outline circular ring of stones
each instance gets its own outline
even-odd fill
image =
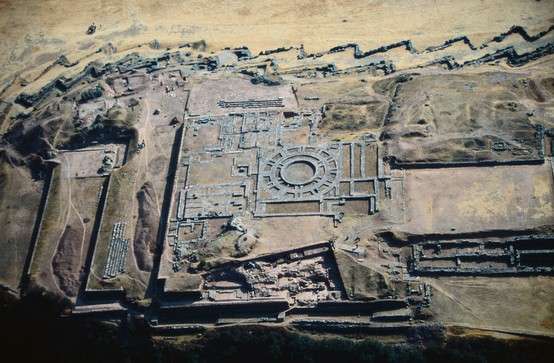
[[[284,149],[273,155],[269,160],[271,168],[268,174],[272,185],[279,190],[287,194],[291,194],[297,197],[307,197],[325,193],[334,186],[337,178],[337,162],[333,155],[324,149],[309,146],[311,147],[295,147]],[[289,167],[298,164],[305,164],[312,169],[314,175],[308,176],[304,179],[295,178],[291,177]]]

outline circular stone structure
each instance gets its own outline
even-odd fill
[[[269,190],[275,198],[282,198],[286,199],[295,198],[306,198],[319,196],[328,193],[336,184],[338,171],[336,159],[330,152],[323,148],[308,146],[298,146],[285,148],[275,153],[266,159],[261,169],[261,175],[266,182]]]
[[[295,160],[286,165],[281,170],[281,178],[291,185],[303,185],[307,184],[312,181],[316,174],[316,166],[311,161],[307,160]]]

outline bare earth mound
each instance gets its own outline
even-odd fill
[[[156,242],[159,219],[159,215],[155,201],[155,192],[150,183],[145,183],[137,194],[138,204],[139,207],[137,225],[135,231],[134,246],[135,256],[138,265],[141,270],[148,271],[152,270],[153,260],[153,255],[156,249]]]

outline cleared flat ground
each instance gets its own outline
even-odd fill
[[[188,105],[188,108],[191,115],[225,115],[234,112],[241,112],[243,108],[223,108],[217,105],[219,101],[223,101],[228,102],[233,101],[256,100],[274,100],[282,97],[284,108],[275,107],[270,110],[279,111],[298,108],[290,86],[281,86],[267,87],[263,85],[253,85],[248,77],[240,78],[235,77],[223,80],[219,79],[207,80],[193,87]]]
[[[298,247],[309,244],[328,240],[332,236],[333,228],[332,219],[327,217],[313,216],[307,216],[303,217],[283,217],[265,218],[252,221],[251,228],[260,238],[261,243],[257,247],[256,252],[260,254],[278,250],[283,250]]]
[[[449,277],[450,278],[425,279],[433,285],[433,300],[432,307],[438,319],[452,325],[458,324],[487,329],[494,329],[526,333],[534,333],[554,335],[554,302],[552,298],[554,294],[554,279],[549,277],[493,278]]]
[[[554,202],[552,169],[550,163],[539,165],[508,166],[410,170],[406,172],[405,193],[408,217],[406,231],[414,233],[437,233],[454,232],[469,232],[500,229],[526,229],[551,224],[554,219]]]

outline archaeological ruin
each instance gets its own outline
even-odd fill
[[[1,91],[0,120],[11,125],[2,135],[5,182],[16,165],[29,165],[28,185],[21,185],[36,215],[26,217],[24,233],[15,228],[15,214],[5,218],[8,241],[24,239],[15,271],[1,275],[10,291],[25,285],[61,297],[72,306],[64,314],[110,320],[140,319],[154,334],[176,334],[238,324],[274,324],[312,332],[360,332],[393,336],[450,325],[497,327],[499,331],[552,336],[552,320],[540,309],[540,322],[517,316],[523,327],[509,325],[511,310],[502,310],[494,302],[505,299],[534,306],[532,289],[545,297],[552,288],[554,268],[554,146],[553,27],[534,33],[517,26],[481,43],[462,35],[423,50],[408,39],[368,49],[352,42],[311,54],[302,45],[254,52],[244,47],[205,51],[206,43],[184,43],[175,49],[150,47],[147,56],[135,50],[91,62],[59,59],[54,67],[71,70],[35,87],[12,92],[15,83]],[[96,27],[86,32],[91,36],[100,31]]]

